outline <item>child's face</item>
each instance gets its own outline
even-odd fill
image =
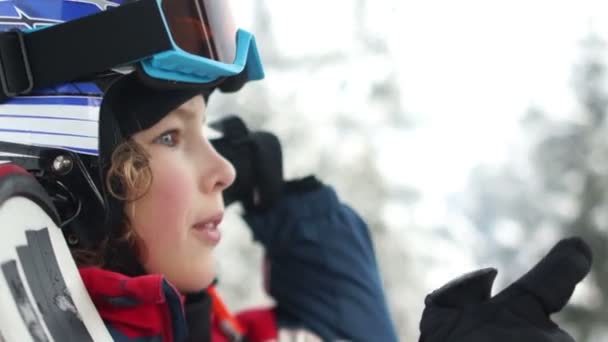
[[[235,171],[231,164],[217,153],[204,135],[203,128],[205,104],[202,96],[196,96],[173,111],[152,127],[134,135],[133,139],[149,154],[149,163],[152,173],[152,182],[147,192],[126,208],[126,213],[139,238],[143,241],[140,258],[146,272],[163,275],[182,292],[191,292],[200,290],[208,286],[214,277],[214,269],[212,251],[218,242],[220,237],[217,225],[221,219],[224,209],[222,191],[234,181]]]

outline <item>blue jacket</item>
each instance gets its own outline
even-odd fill
[[[320,185],[311,190],[288,192],[277,205],[265,212],[247,214],[245,218],[253,232],[254,238],[263,245],[270,260],[270,293],[277,303],[277,319],[280,326],[304,326],[326,340],[377,341],[389,342],[398,340],[390,317],[368,228],[358,214],[348,206],[340,202],[333,188]]]

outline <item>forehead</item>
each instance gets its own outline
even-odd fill
[[[221,138],[223,135],[223,133],[209,125],[206,114],[206,104],[202,95],[198,95],[181,105],[170,113],[175,115],[186,121],[197,121],[201,123],[203,127],[205,134],[207,138],[212,140]]]

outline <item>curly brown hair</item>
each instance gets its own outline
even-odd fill
[[[109,235],[92,248],[76,248],[71,251],[78,266],[83,267],[89,266],[100,267],[132,276],[144,274],[143,269],[139,260],[145,247],[132,226],[126,211],[130,209],[131,218],[135,216],[135,208],[133,202],[145,195],[149,188],[153,177],[149,164],[149,156],[145,150],[133,140],[129,139],[116,147],[111,156],[110,166],[103,180],[106,192],[123,203],[123,210],[122,221],[119,227],[111,227]]]

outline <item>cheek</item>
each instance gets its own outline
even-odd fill
[[[192,203],[192,198],[194,194],[195,186],[189,174],[178,167],[173,166],[171,167],[164,167],[153,170],[154,177],[147,196],[154,200],[157,204],[159,209],[164,212],[174,209],[179,212],[186,210]]]
[[[177,240],[186,232],[186,225],[190,224],[195,195],[195,187],[191,176],[185,169],[174,163],[170,163],[162,165],[151,164],[153,176],[152,182],[144,196],[135,202],[135,228],[144,240]],[[153,241],[146,241],[152,243]]]

